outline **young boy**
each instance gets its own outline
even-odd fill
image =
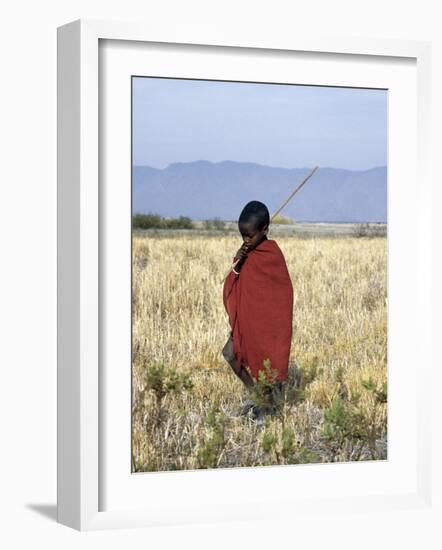
[[[226,278],[223,289],[223,300],[231,329],[229,338],[223,349],[223,355],[235,373],[249,389],[254,386],[254,379],[258,379],[260,369],[265,372],[264,360],[269,359],[275,389],[281,391],[287,376],[292,333],[293,295],[293,288],[283,253],[275,241],[267,238],[270,221],[269,211],[263,202],[251,201],[243,208],[238,221],[238,227],[244,242],[233,258],[233,262],[239,261]],[[254,405],[249,401],[243,409],[245,415],[251,407],[255,419],[262,419],[265,410]]]

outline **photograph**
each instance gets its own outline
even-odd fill
[[[290,83],[213,80],[138,75],[131,77],[131,279],[131,473],[388,460],[387,422],[388,260],[388,89],[340,87]]]

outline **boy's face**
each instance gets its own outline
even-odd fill
[[[256,222],[253,220],[246,222],[239,222],[239,230],[243,238],[244,243],[248,245],[248,250],[251,250],[257,246],[263,239],[266,235],[268,231],[268,226],[264,226],[261,230],[256,228]]]

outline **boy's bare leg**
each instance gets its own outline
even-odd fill
[[[238,362],[234,354],[233,347],[233,339],[230,335],[224,347],[222,352],[223,356],[231,367],[234,372],[243,383],[248,387],[253,387],[253,381],[250,375],[246,369],[238,364]]]

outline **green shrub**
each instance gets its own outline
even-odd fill
[[[282,391],[279,391],[276,385],[278,371],[272,368],[270,359],[265,359],[263,362],[263,368],[258,371],[258,377],[256,380],[252,375],[253,385],[250,391],[251,399],[255,402],[257,406],[265,410],[272,410],[276,413],[281,413],[284,405],[284,384],[282,387]]]
[[[181,373],[172,367],[167,368],[163,363],[157,363],[146,367],[144,374],[145,390],[151,391],[155,394],[157,401],[161,401],[169,393],[178,393],[184,390],[192,389],[193,385],[192,381],[189,375],[185,373]]]
[[[286,426],[280,431],[264,431],[261,441],[261,445],[264,452],[272,464],[276,462],[278,464],[302,464],[314,462],[320,462],[320,456],[315,452],[308,449],[302,445],[297,440],[295,432],[291,427]]]
[[[325,409],[324,414],[325,424],[324,422],[323,433],[325,439],[329,441],[337,452],[341,449],[346,439],[358,439],[356,440],[366,439],[367,435],[364,424],[363,418],[352,405],[339,397],[334,400],[329,408]]]
[[[379,404],[387,403],[387,385],[386,381],[379,389],[373,380],[370,378],[367,380],[362,380],[362,384],[365,389],[373,393],[376,400]]]
[[[295,362],[291,363],[289,366],[285,394],[286,403],[294,405],[306,400],[306,387],[314,381],[319,376],[323,373],[323,368],[319,366],[319,360],[317,356],[313,356],[301,367]]]
[[[360,405],[361,393],[353,393],[351,400],[343,398],[344,394],[334,399],[330,406],[324,410],[324,424],[322,430],[322,435],[329,445],[333,459],[342,452],[350,459],[359,459],[362,452],[369,452],[372,458],[376,459],[376,441],[382,437],[382,423],[377,421],[381,408],[387,401],[387,385],[377,386],[371,378],[362,381],[362,387],[373,395],[372,407],[368,413]],[[338,370],[337,377],[341,376]]]
[[[208,438],[204,440],[197,452],[197,456],[196,456],[199,468],[214,468],[218,467],[218,462],[226,444],[226,425],[227,419],[214,405],[209,412],[206,419],[206,423],[210,431],[210,434]]]
[[[154,428],[159,426],[161,422],[163,400],[167,394],[177,394],[193,388],[193,383],[189,375],[185,373],[181,373],[172,367],[167,368],[162,362],[146,366],[144,373],[144,388],[140,393],[139,403],[142,404],[147,392],[151,392],[155,397],[156,414],[152,425]]]

